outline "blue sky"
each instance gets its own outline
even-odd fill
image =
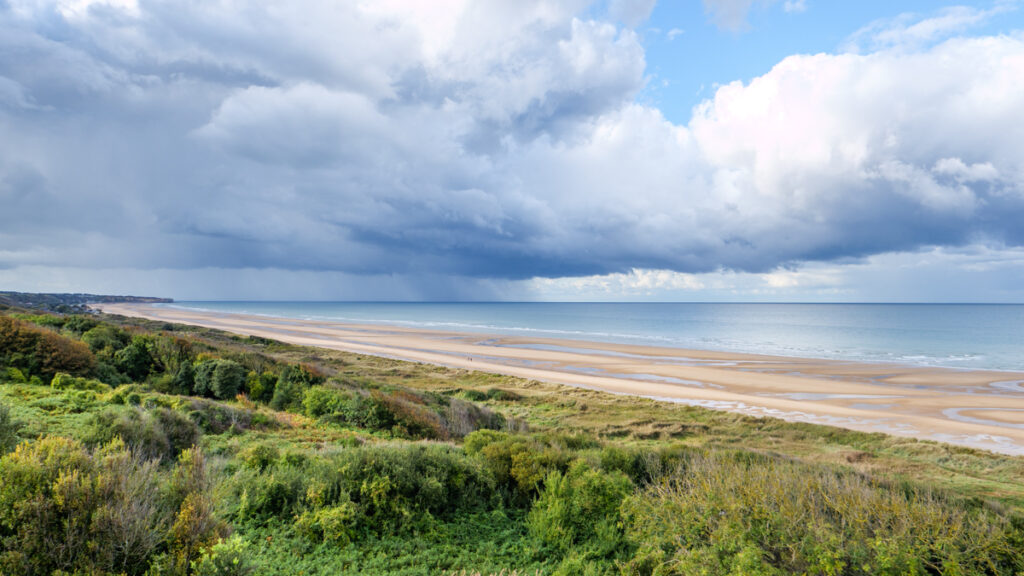
[[[1024,117],[1024,15],[1019,2],[826,2],[818,0],[435,0],[326,1],[0,0],[0,288],[15,290],[152,294],[187,299],[958,301],[1024,303],[1024,131],[1014,129]]]
[[[943,8],[962,7],[984,12],[1002,5],[1006,10],[957,30],[973,36],[1008,34],[1024,28],[1024,13],[1012,3],[983,1],[944,3],[933,0],[863,0],[853,1],[805,0],[801,2],[778,1],[771,2],[753,2],[743,18],[731,25],[721,25],[701,2],[679,1],[657,3],[645,25],[639,27],[646,53],[649,86],[640,99],[657,107],[673,122],[684,123],[689,121],[692,108],[701,101],[713,95],[715,86],[739,80],[746,82],[767,72],[785,57],[795,54],[833,53],[847,50],[851,37],[871,24],[903,19],[917,21],[938,15]]]

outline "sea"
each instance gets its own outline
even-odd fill
[[[1024,305],[1005,304],[676,303],[556,303],[552,302],[432,303],[185,301],[164,305],[179,308],[307,320],[377,324],[452,331],[675,347],[693,349],[872,362],[885,362],[966,369],[1024,371]]]

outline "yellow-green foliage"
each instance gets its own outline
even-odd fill
[[[563,554],[575,551],[579,555],[584,554],[598,558],[608,557],[620,550],[622,541],[622,531],[619,513],[623,499],[633,491],[633,483],[622,472],[595,470],[582,461],[576,461],[565,474],[555,471],[550,474],[545,481],[543,490],[531,509],[529,516],[529,525],[531,532],[549,547]]]
[[[0,457],[14,449],[20,440],[19,433],[23,427],[22,423],[14,419],[8,406],[4,404],[0,404]]]
[[[55,389],[60,390],[73,390],[90,391],[102,393],[107,393],[111,391],[111,387],[97,380],[81,377],[76,377],[59,371],[53,378],[50,385]]]
[[[200,558],[191,564],[193,576],[246,576],[253,573],[255,569],[249,559],[249,546],[246,541],[236,536],[225,539],[221,539],[202,554]]]
[[[11,574],[49,574],[57,569],[68,572],[141,574],[146,572],[158,554],[181,550],[177,535],[186,530],[189,543],[199,539],[211,540],[209,526],[195,522],[174,522],[172,526],[183,527],[168,538],[173,519],[194,516],[192,500],[209,496],[201,492],[190,492],[182,506],[165,496],[166,475],[159,468],[157,462],[140,458],[116,440],[92,452],[75,440],[59,437],[47,437],[36,441],[20,444],[16,450],[0,459],[0,572]]]
[[[631,567],[641,573],[666,574],[887,574],[1015,574],[1024,567],[1019,531],[1015,533],[1009,519],[913,488],[886,486],[851,473],[839,473],[786,460],[742,453],[696,456],[673,474],[627,500],[623,519],[628,540],[639,549]]]

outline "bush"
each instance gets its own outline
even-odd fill
[[[108,357],[112,358],[115,353],[128,345],[131,339],[130,335],[125,331],[113,326],[106,324],[101,324],[86,331],[82,337],[82,341],[95,353],[102,354]]]
[[[246,373],[245,369],[239,364],[231,360],[218,360],[212,375],[210,387],[214,397],[221,399],[233,399],[242,389],[245,383]]]
[[[309,368],[302,366],[287,366],[282,372],[275,385],[270,406],[276,410],[302,411],[302,404],[306,390],[313,386],[322,384],[325,379]]]
[[[164,574],[187,574],[194,562],[201,558],[203,552],[227,536],[230,527],[215,515],[210,490],[213,480],[208,474],[206,459],[199,448],[191,448],[182,451],[168,483],[166,502],[175,513],[168,537],[169,560],[155,573]]]
[[[499,430],[505,426],[506,420],[502,415],[494,412],[485,407],[450,397],[447,408],[444,412],[444,419],[447,432],[453,437],[460,438],[478,429],[486,429]]]
[[[19,369],[24,374],[36,375],[48,383],[58,371],[80,376],[88,374],[95,364],[94,356],[87,346],[81,342],[70,339],[53,332],[13,318],[0,316],[0,364]]]
[[[49,574],[61,569],[69,572],[143,574],[164,541],[171,511],[160,501],[160,478],[156,464],[139,458],[127,450],[122,443],[112,443],[92,453],[73,440],[52,437],[19,445],[16,451],[0,458],[0,572],[15,574]]]
[[[1014,574],[1024,567],[1024,554],[1013,526],[1006,518],[925,492],[885,486],[859,476],[747,453],[740,456],[725,454],[692,457],[684,469],[626,500],[623,506],[626,539],[638,549],[631,566],[646,565],[657,573],[754,574],[795,573],[820,574]]]
[[[8,382],[21,383],[27,383],[27,379],[23,372],[17,368],[11,367],[0,371],[3,375],[1,379]]]
[[[187,402],[188,416],[194,422],[207,434],[220,434],[230,431],[238,431],[247,429],[252,425],[254,420],[253,413],[248,410],[237,408],[206,399],[194,398]]]
[[[258,444],[247,449],[240,454],[240,458],[246,466],[257,470],[261,472],[275,465],[280,457],[280,453],[278,449],[272,445],[268,444]]]
[[[68,330],[77,334],[82,334],[98,326],[100,322],[96,319],[88,316],[80,315],[75,315],[66,318],[63,325],[64,329]]]
[[[200,558],[192,563],[192,575],[197,576],[246,576],[254,572],[255,568],[249,559],[249,544],[236,535],[226,539],[222,539],[204,552]]]
[[[186,360],[181,362],[172,382],[171,388],[171,392],[175,394],[188,395],[192,394],[195,389],[195,371],[191,361]]]
[[[180,452],[197,444],[200,437],[199,429],[189,418],[173,410],[162,408],[147,410],[129,406],[116,408],[111,407],[94,416],[85,435],[86,442],[95,445],[104,444],[118,437],[134,451],[147,458],[161,459],[168,462],[176,460]]]
[[[152,352],[153,342],[152,338],[148,336],[134,336],[129,345],[115,352],[114,357],[115,365],[120,372],[136,382],[144,380],[157,366]]]
[[[454,447],[441,444],[393,444],[357,448],[343,451],[331,461],[340,473],[341,494],[348,494],[359,512],[361,528],[366,531],[381,533],[408,531],[432,522],[434,518],[451,518],[454,514],[478,511],[494,505],[494,480],[481,465]]]
[[[237,503],[231,514],[238,521],[262,524],[275,519],[291,521],[299,510],[302,499],[306,492],[305,488],[308,478],[301,469],[293,467],[277,467],[261,471],[251,468],[243,468],[232,477],[228,490],[233,494],[231,500]]]
[[[604,472],[593,469],[581,461],[576,461],[565,474],[554,471],[547,478],[540,496],[529,513],[528,521],[531,533],[549,547],[563,554],[573,550],[598,558],[611,556],[622,547],[623,537],[619,522],[619,510],[624,498],[632,492],[633,484],[622,472]]]
[[[394,416],[388,408],[377,396],[357,394],[352,395],[342,408],[342,415],[345,421],[360,427],[372,430],[390,430],[395,424]]]
[[[346,405],[352,398],[352,394],[339,390],[317,386],[306,391],[302,402],[304,414],[312,418],[316,418],[341,413],[344,409]]]
[[[20,441],[19,432],[23,426],[21,422],[13,419],[8,406],[4,404],[0,404],[0,457],[14,449]]]
[[[233,360],[217,359],[211,359],[200,363],[194,366],[194,381],[193,392],[197,395],[226,399],[234,398],[243,388],[246,378],[246,371],[242,366]],[[181,369],[187,371],[183,375],[182,384],[186,381],[188,368],[184,368],[187,363]]]
[[[278,378],[275,374],[268,372],[264,372],[258,375],[254,371],[247,380],[247,388],[251,399],[258,402],[269,403],[273,399]]]
[[[51,387],[58,390],[76,390],[91,391],[101,393],[106,393],[111,391],[110,386],[99,381],[87,378],[75,377],[65,373],[57,373],[53,378],[51,382]]]
[[[547,438],[532,436],[515,435],[489,430],[478,430],[467,436],[464,442],[465,451],[482,460],[506,495],[515,504],[526,504],[541,491],[543,480],[553,471],[565,471],[570,461],[570,452],[560,445],[561,437]]]
[[[412,532],[433,525],[436,519],[449,519],[459,514],[481,511],[496,504],[493,479],[481,465],[454,447],[445,445],[406,443],[344,449],[332,455],[290,463],[285,459],[279,459],[276,465],[240,467],[225,484],[223,501],[233,503],[227,512],[237,521],[264,524],[277,520],[291,521],[299,517],[297,529],[308,538],[317,541],[345,542],[363,535]],[[250,457],[251,453],[243,453],[242,459]]]
[[[389,413],[393,431],[399,436],[418,438],[447,440],[450,436],[447,427],[439,414],[432,409],[420,398],[410,393],[397,392],[390,394],[375,390],[371,394],[372,401],[378,404]]]
[[[298,533],[310,541],[328,543],[340,546],[346,546],[357,536],[356,525],[358,521],[358,510],[352,502],[348,501],[341,504],[318,509],[305,511],[297,520],[295,526]]]

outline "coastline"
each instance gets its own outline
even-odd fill
[[[694,350],[576,340],[441,331],[389,326],[292,319],[153,306],[145,304],[95,304],[103,312],[206,327],[292,343],[501,374],[746,414],[947,442],[1014,455],[1024,455],[1024,373],[924,367]]]

